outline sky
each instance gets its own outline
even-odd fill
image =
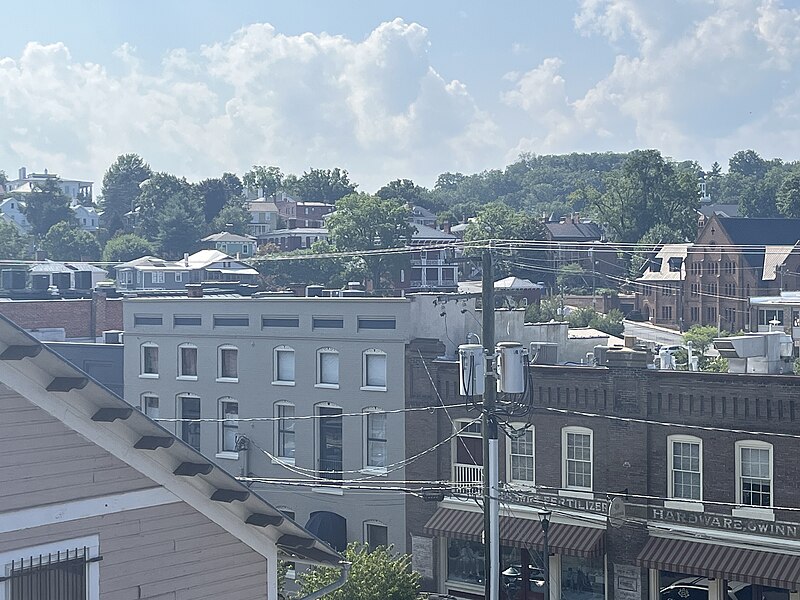
[[[373,192],[392,179],[407,178],[429,187],[443,171],[472,173],[513,163],[521,153],[619,152],[651,147],[676,160],[695,160],[708,169],[715,160],[724,166],[737,150],[752,148],[766,158],[800,159],[800,0],[434,0],[298,0],[220,1],[8,0],[2,4],[3,34],[0,38],[0,168],[13,178],[20,167],[98,182],[119,153],[138,153],[153,167],[194,181],[231,171],[241,174],[255,164],[274,165],[297,175],[311,168],[345,168],[362,191]]]

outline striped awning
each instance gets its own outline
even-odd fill
[[[602,556],[605,529],[571,525],[550,522],[548,541],[550,551],[554,553],[582,557],[593,557]],[[424,526],[425,534],[479,542],[483,540],[483,514],[478,512],[444,508],[439,508]],[[543,549],[543,534],[539,520],[500,516],[500,540],[503,545],[524,548]]]
[[[800,556],[769,551],[753,550],[722,545],[718,543],[707,543],[691,541],[684,539],[651,537],[637,559],[637,563],[643,567],[673,571],[712,578],[719,578],[781,588],[797,589],[800,582]]]

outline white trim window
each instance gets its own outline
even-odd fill
[[[0,600],[22,600],[57,597],[61,600],[99,600],[100,594],[99,538],[96,534],[84,537],[55,542],[19,549],[9,552],[0,553],[0,577],[8,579],[0,582]]]
[[[699,437],[680,435],[670,435],[668,439],[667,453],[668,457],[668,496],[672,499],[698,502],[702,502],[702,441]]]
[[[513,436],[508,437],[507,446],[507,480],[512,483],[526,485],[534,485],[535,481],[535,435],[533,427],[523,428],[523,424],[512,424],[516,431]]]
[[[591,429],[580,427],[564,427],[562,431],[563,486],[568,489],[585,490],[592,490],[593,463],[593,433]]]
[[[386,353],[378,349],[369,349],[363,352],[362,369],[363,376],[362,383],[362,390],[386,391],[387,387],[387,357]]]
[[[229,397],[219,399],[219,428],[218,433],[219,447],[219,456],[226,457],[234,457],[238,458],[238,453],[236,449],[236,441],[239,429],[239,405],[237,401]]]
[[[773,505],[773,447],[770,443],[753,440],[736,441],[736,479],[737,483],[736,496],[736,501],[740,506],[770,509]]]
[[[339,352],[332,348],[322,348],[317,351],[317,382],[316,386],[339,389]]]
[[[155,271],[151,273],[151,282],[154,284],[163,284],[165,280],[163,271]]]
[[[180,423],[180,436],[182,440],[198,451],[200,451],[201,429],[201,424],[199,420],[201,417],[201,406],[200,397],[194,394],[184,393],[177,396],[180,417],[182,420]]]
[[[230,382],[238,382],[238,347],[231,345],[223,345],[218,348],[218,364],[217,381]]]
[[[197,380],[198,374],[197,360],[198,358],[198,350],[196,345],[189,343],[183,343],[178,346],[178,378],[185,380]]]
[[[183,272],[178,271],[180,272],[174,272],[174,280],[177,284],[177,282],[182,282],[183,280]]]
[[[366,544],[370,551],[372,551],[380,547],[388,547],[388,527],[383,522],[372,520],[364,522],[364,543]]]
[[[387,464],[387,414],[383,412],[377,407],[371,407],[363,410],[367,413],[364,418],[364,465],[367,470],[385,471]]]
[[[153,393],[145,392],[140,396],[140,410],[147,416],[152,419],[159,419],[159,397]]]
[[[140,377],[147,378],[159,378],[159,368],[158,357],[159,349],[158,345],[152,342],[143,342],[140,347]]]
[[[274,348],[273,355],[273,385],[282,385],[291,386],[295,385],[295,353],[294,349],[288,346],[283,345]]]
[[[295,405],[289,402],[281,401],[275,404],[276,430],[275,440],[276,442],[275,452],[277,457],[283,460],[294,462],[295,454]]]

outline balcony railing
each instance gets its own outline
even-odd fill
[[[467,495],[480,495],[482,492],[483,476],[483,467],[479,465],[464,464],[454,463],[452,476],[453,486],[453,493]]]

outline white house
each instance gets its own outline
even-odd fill
[[[96,232],[99,228],[99,216],[96,210],[90,206],[76,205],[71,206],[78,224],[83,231]]]
[[[21,234],[27,235],[31,231],[31,227],[23,211],[24,205],[20,206],[20,202],[17,198],[11,197],[0,201],[0,215],[8,222],[14,225]]]

